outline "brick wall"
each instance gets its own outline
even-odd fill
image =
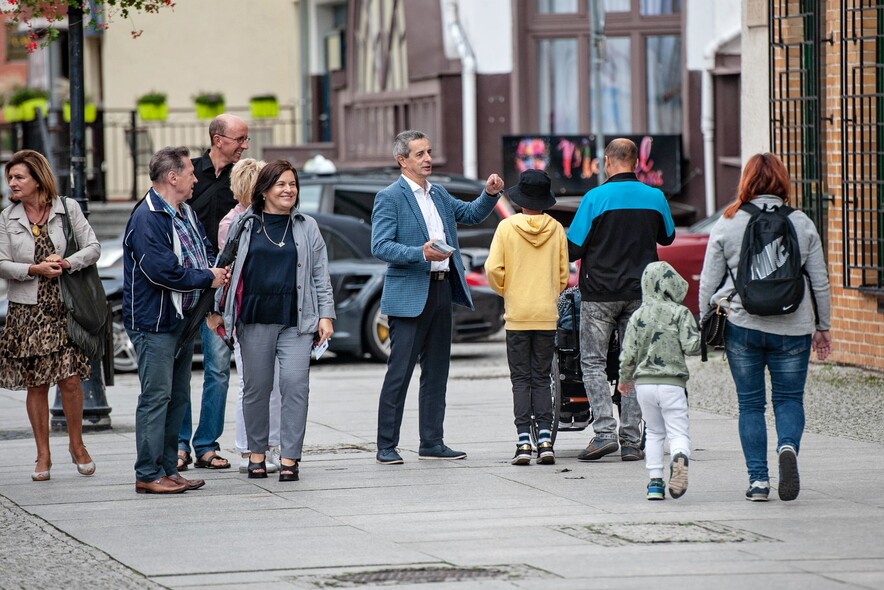
[[[823,116],[831,118],[824,128],[824,171],[828,193],[834,197],[829,209],[827,230],[828,242],[827,248],[832,298],[832,333],[834,344],[833,361],[884,370],[884,315],[879,308],[878,298],[862,293],[857,289],[844,287],[844,268],[843,249],[844,243],[842,199],[844,195],[843,175],[845,160],[849,160],[848,146],[842,145],[842,84],[841,79],[842,45],[841,40],[842,4],[841,0],[826,0],[823,38],[832,38],[834,43],[822,43],[824,109]],[[859,140],[848,134],[848,145],[857,145],[872,151],[884,150],[884,146],[875,145],[874,134],[870,134],[867,140]],[[872,215],[864,229],[854,225],[848,228],[851,236],[865,232],[866,237],[872,237],[879,232]],[[878,173],[866,160],[863,175],[869,178],[878,178]],[[848,64],[854,64],[861,57],[858,49],[852,49],[847,56]],[[868,84],[874,89],[874,78],[863,80],[864,93],[868,92]],[[855,205],[861,196],[848,193],[848,203]],[[864,116],[874,121],[875,113],[865,108]],[[874,56],[864,55],[866,62],[874,62]],[[853,284],[859,284],[858,277],[854,277]],[[876,206],[866,201],[865,206]]]
[[[875,152],[884,151],[884,145],[878,145],[874,131],[877,118],[875,94],[875,55],[873,42],[842,44],[842,24],[848,15],[842,14],[842,0],[821,0],[818,17],[822,23],[820,49],[820,106],[822,120],[822,193],[831,197],[824,227],[818,228],[825,239],[830,278],[833,349],[831,361],[884,370],[884,297],[859,291],[858,286],[878,284],[873,270],[860,271],[857,267],[862,260],[874,266],[880,265],[877,240],[882,235],[879,226],[881,203],[874,183],[881,175],[876,166]],[[804,96],[800,78],[793,70],[804,63],[794,47],[805,35],[803,18],[771,19],[768,26],[776,26],[771,55],[771,99],[798,99]],[[772,111],[774,130],[771,148],[784,157],[793,179],[799,181],[812,171],[801,169],[802,157],[794,157],[804,151],[800,128],[810,122],[802,121],[805,111],[786,100],[784,107]],[[860,33],[875,38],[877,13],[871,9],[849,15],[862,25]],[[806,4],[797,0],[777,0],[772,3],[776,15],[797,15]],[[845,282],[844,240],[853,253],[852,269]],[[842,60],[846,61],[849,87],[842,83]],[[841,99],[846,92],[865,95],[864,99]],[[796,205],[800,205],[800,192],[793,183]],[[850,2],[851,6],[870,7],[868,3]],[[784,72],[788,67],[793,69],[791,76]],[[857,34],[848,32],[848,38]]]

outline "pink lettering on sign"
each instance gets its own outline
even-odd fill
[[[580,146],[569,140],[561,138],[556,147],[561,154],[562,166],[562,173],[565,178],[572,178],[575,167],[580,169],[580,178],[584,179],[588,179],[598,172],[598,163],[597,159],[591,157],[591,146],[588,140],[583,140]]]
[[[640,143],[638,160],[636,165],[635,172],[638,180],[648,185],[658,187],[663,185],[663,175],[662,170],[653,170],[654,162],[650,157],[653,139],[649,136],[644,136]]]

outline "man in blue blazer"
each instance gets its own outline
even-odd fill
[[[421,370],[419,408],[420,459],[463,459],[467,454],[449,449],[443,442],[443,426],[450,355],[452,323],[452,303],[473,308],[461,258],[457,255],[458,245],[456,223],[478,224],[490,214],[504,185],[503,181],[496,173],[489,176],[483,192],[475,201],[468,203],[452,197],[443,187],[431,184],[427,179],[433,171],[430,139],[421,131],[409,130],[396,135],[393,152],[402,172],[400,179],[377,194],[372,215],[372,254],[388,263],[380,310],[389,317],[391,352],[379,403],[377,445],[377,462],[383,464],[400,464],[404,461],[397,451],[407,390],[416,363],[420,360]]]

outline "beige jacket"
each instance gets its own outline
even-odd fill
[[[38,277],[28,275],[28,269],[35,261],[35,238],[22,204],[16,203],[3,210],[0,214],[0,278],[9,280],[8,301],[34,305],[37,301]],[[60,199],[56,197],[53,201],[46,225],[57,254],[67,259],[71,266],[70,271],[77,271],[97,261],[100,255],[100,246],[92,228],[83,214],[79,204],[73,199],[67,199],[67,207],[70,214],[73,232],[80,246],[80,250],[68,256],[63,224],[64,207]]]

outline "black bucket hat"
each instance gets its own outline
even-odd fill
[[[547,173],[541,170],[531,169],[521,172],[518,186],[509,188],[507,193],[511,201],[523,208],[540,211],[546,211],[556,204],[556,200],[551,190],[551,181]]]

